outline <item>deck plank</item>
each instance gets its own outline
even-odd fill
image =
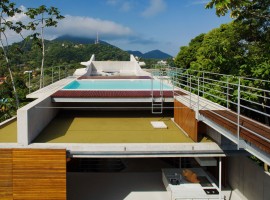
[[[251,143],[255,145],[262,150],[268,153],[270,153],[270,143],[262,138],[256,135],[251,132],[252,131],[265,138],[270,139],[270,127],[255,121],[246,117],[240,116],[240,125],[246,128],[246,129],[240,127],[240,137]],[[237,133],[237,114],[231,111],[225,110],[214,110],[210,111],[206,110],[200,110],[200,114],[201,114],[210,119],[216,123],[222,126],[231,132],[236,135]],[[223,117],[227,119],[225,119],[221,118]]]

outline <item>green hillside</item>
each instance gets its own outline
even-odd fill
[[[55,41],[46,41],[45,46],[46,50],[45,61],[45,69],[53,66],[66,65],[72,66],[74,68],[83,67],[78,63],[89,60],[92,54],[94,54],[97,60],[129,60],[129,53],[109,44],[104,43],[94,44],[80,44],[76,42],[53,40]],[[10,46],[9,50],[10,52],[10,60],[13,71],[24,70],[35,70],[40,67],[41,63],[41,49],[36,45],[32,45],[28,42],[25,46],[24,42],[19,42],[21,43],[16,43]],[[6,68],[0,68],[0,76],[7,74]],[[1,57],[0,64],[4,66],[5,62],[3,57]]]

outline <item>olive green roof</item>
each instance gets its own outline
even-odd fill
[[[69,116],[65,117],[62,115],[55,118],[39,135],[33,142],[40,143],[192,143],[193,141],[182,132],[174,123],[171,119],[167,117],[163,118],[159,117],[87,117]],[[156,129],[152,127],[150,121],[163,121],[167,125],[168,129]],[[204,137],[203,141],[211,141],[205,138]]]
[[[17,121],[15,120],[13,120],[9,122],[4,124],[5,125],[0,126],[0,143],[16,143],[17,141]]]

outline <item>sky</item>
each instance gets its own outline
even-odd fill
[[[221,24],[231,22],[230,16],[221,17],[217,17],[214,9],[204,9],[208,0],[75,0],[13,0],[17,6],[21,6],[25,9],[42,5],[57,7],[61,13],[66,18],[59,22],[57,28],[46,28],[45,33],[47,39],[53,39],[62,35],[68,35],[84,37],[95,38],[98,31],[99,38],[124,50],[138,50],[144,53],[153,50],[158,49],[171,55],[176,56],[181,46],[187,46],[191,39],[202,33],[206,33],[215,28],[219,27]],[[22,14],[16,17],[23,21],[26,16]],[[15,36],[10,35],[12,40],[16,40]]]

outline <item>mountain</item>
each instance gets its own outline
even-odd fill
[[[144,58],[150,58],[159,59],[163,59],[172,58],[172,56],[159,50],[152,50],[154,51],[150,51],[144,54]]]
[[[131,50],[127,51],[129,53],[135,55],[133,56],[137,56],[141,58],[152,59],[165,59],[172,58],[172,56],[159,50],[156,50],[150,51],[146,53],[144,53],[144,54],[139,51],[129,51]]]
[[[62,35],[64,36],[60,36],[53,40],[51,41],[70,42],[77,44],[95,44],[96,40],[96,39],[84,37],[79,37],[68,35]],[[107,42],[100,40],[99,39],[99,43],[104,44],[108,44]]]
[[[138,57],[140,58],[153,59],[163,59],[172,58],[172,56],[159,50],[155,50],[147,52],[148,53],[143,53],[139,51],[133,51],[129,50],[131,51],[127,51],[128,53]],[[51,41],[60,42],[71,42],[75,44],[95,44],[96,40],[96,39],[91,38],[74,36],[68,35],[63,35]],[[110,45],[110,44],[104,41],[100,40],[99,39],[99,43],[102,44]],[[112,44],[111,46],[113,46]]]
[[[130,55],[131,54],[140,58],[142,58],[144,54],[142,52],[138,51],[133,51],[129,50],[127,51]]]

